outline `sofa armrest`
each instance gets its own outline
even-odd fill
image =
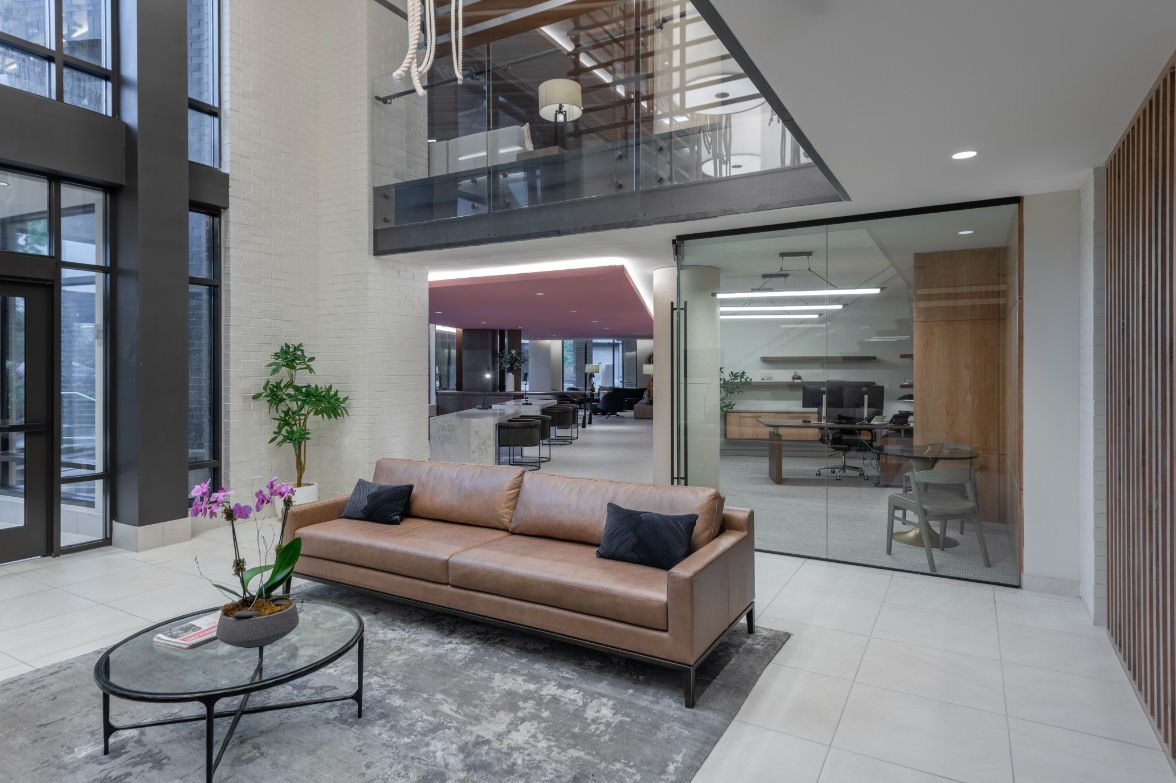
[[[754,512],[750,509],[732,507],[728,508],[724,508],[720,530],[736,530],[743,531],[754,540]]]
[[[282,544],[288,543],[297,536],[297,532],[300,528],[340,518],[349,496],[344,495],[335,498],[320,500],[295,506],[290,509]]]
[[[726,530],[668,572],[668,616],[669,631],[674,640],[674,645],[684,663],[694,663],[754,599],[754,551],[752,539],[743,530]]]

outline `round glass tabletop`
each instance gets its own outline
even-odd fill
[[[968,449],[948,448],[944,447],[940,444],[911,445],[907,444],[892,444],[883,446],[881,450],[884,455],[937,461],[942,460],[970,460],[978,457],[979,453]]]
[[[150,701],[182,701],[221,692],[240,693],[261,689],[308,674],[340,657],[362,637],[363,621],[354,611],[341,606],[309,600],[296,600],[299,617],[299,625],[284,638],[262,648],[242,648],[230,646],[216,640],[188,650],[172,648],[153,642],[155,635],[216,610],[210,609],[192,613],[157,624],[130,637],[106,652],[95,665],[95,678],[103,691],[127,698]],[[256,672],[262,662],[260,677]]]

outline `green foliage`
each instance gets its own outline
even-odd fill
[[[348,415],[347,403],[350,397],[342,397],[332,385],[300,384],[296,380],[299,372],[314,374],[313,363],[316,357],[308,357],[302,344],[295,345],[287,343],[271,355],[272,361],[266,365],[271,371],[271,377],[264,382],[262,391],[253,395],[253,400],[264,399],[275,423],[275,429],[269,443],[281,446],[291,446],[295,452],[296,486],[302,486],[306,464],[307,444],[312,437],[307,422],[312,417],[328,420],[336,420]]]
[[[291,575],[299,558],[301,549],[301,538],[295,538],[287,545],[283,546],[272,567],[273,570],[268,580],[258,588],[258,597],[263,599],[271,597]]]
[[[524,356],[520,350],[516,349],[509,349],[499,356],[498,364],[501,369],[508,373],[519,371],[525,362]]]
[[[734,409],[735,405],[734,401],[728,398],[734,395],[741,394],[752,381],[752,377],[743,371],[734,371],[724,374],[724,368],[720,366],[720,410],[724,414]]]

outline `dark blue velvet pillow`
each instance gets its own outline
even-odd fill
[[[692,534],[698,518],[697,514],[669,515],[631,510],[609,503],[607,507],[606,523],[601,543],[596,554],[598,558],[622,561],[667,570],[671,569],[690,555]]]

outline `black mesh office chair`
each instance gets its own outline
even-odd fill
[[[855,450],[871,450],[872,440],[872,435],[862,436],[859,430],[821,428],[819,436],[820,442],[841,455],[841,461],[832,465],[823,466],[816,471],[816,475],[820,477],[823,471],[829,470],[836,480],[840,480],[842,474],[851,471],[855,471],[865,480],[869,480],[865,469],[857,466],[849,466],[847,462],[848,452]]]

